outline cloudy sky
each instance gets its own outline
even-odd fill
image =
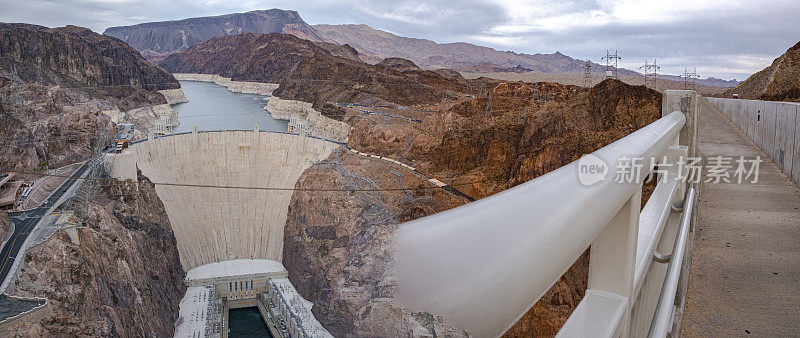
[[[297,10],[309,24],[362,23],[403,36],[426,38],[439,42],[463,41],[505,50],[528,53],[551,53],[557,51],[576,58],[587,59],[600,63],[606,49],[618,50],[623,59],[620,66],[635,70],[647,59],[657,58],[662,73],[682,74],[684,67],[695,67],[701,76],[741,80],[770,64],[774,59],[800,40],[800,0],[557,0],[281,0],[273,1],[251,0],[232,1],[226,0],[175,1],[147,0],[0,0],[0,21],[34,23],[52,27],[73,24],[88,27],[99,32],[111,26],[274,8]]]

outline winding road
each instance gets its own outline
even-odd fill
[[[12,270],[15,260],[20,256],[20,251],[29,235],[33,232],[36,226],[52,207],[69,189],[83,174],[87,168],[87,164],[83,164],[66,180],[38,207],[31,210],[19,212],[13,212],[8,214],[10,219],[15,225],[15,230],[12,236],[0,252],[0,285],[4,284]]]

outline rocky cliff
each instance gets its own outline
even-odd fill
[[[304,39],[315,41],[324,41],[323,37],[312,27],[305,23],[297,12],[277,9],[260,10],[216,16],[193,18],[173,21],[153,22],[128,26],[110,27],[102,34],[119,38],[142,52],[145,57],[154,62],[162,60],[170,54],[183,51],[194,45],[217,36],[234,35],[246,32],[259,33],[281,33],[292,34]]]
[[[341,150],[334,153],[326,160],[307,169],[294,187],[301,189],[316,188],[344,189],[345,191],[326,192],[298,191],[293,194],[285,227],[283,261],[289,272],[290,279],[302,296],[314,303],[313,311],[317,319],[335,336],[370,336],[397,337],[402,336],[427,337],[464,335],[463,331],[447,324],[439,317],[426,313],[416,313],[398,306],[393,300],[395,283],[392,254],[393,235],[398,224],[463,204],[466,200],[439,189],[408,169],[377,159],[369,158]],[[366,191],[372,189],[393,189],[412,186],[419,190]]]
[[[21,171],[61,166],[87,158],[104,136],[106,140],[113,137],[115,129],[103,111],[110,110],[123,111],[166,103],[164,96],[156,91],[179,88],[179,83],[169,74],[143,59],[136,50],[114,38],[99,35],[87,29],[73,26],[52,29],[40,26],[24,24],[0,24],[0,142],[6,146],[0,148],[0,171],[14,170]]]
[[[370,117],[352,119],[353,127],[350,137],[350,145],[357,149],[404,161],[478,199],[493,194],[542,175],[577,159],[583,154],[592,152],[660,118],[661,97],[659,93],[641,86],[631,86],[615,80],[607,80],[590,89],[547,83],[486,83],[488,93],[475,99],[464,100],[443,111],[429,113],[420,125],[402,124],[387,124]],[[556,333],[583,296],[588,270],[588,255],[584,254],[530,311],[508,332],[509,336],[550,336]]]
[[[30,323],[9,334],[24,336],[78,336],[163,337],[172,335],[180,301],[185,291],[183,280],[185,273],[181,267],[173,233],[163,205],[155,193],[154,185],[143,176],[139,176],[138,188],[135,182],[110,182],[100,190],[78,216],[87,228],[79,229],[80,245],[73,244],[65,232],[59,231],[44,242],[28,250],[17,281],[7,290],[12,296],[47,297],[53,307],[53,315],[34,323]]]
[[[800,41],[779,57],[768,67],[751,76],[746,80],[740,84],[724,93],[724,97],[730,97],[734,94],[739,94],[739,97],[745,99],[753,99],[775,101],[800,101]]]

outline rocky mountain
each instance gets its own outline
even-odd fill
[[[559,52],[551,54],[529,54],[495,50],[491,48],[462,42],[441,44],[430,40],[399,36],[388,32],[372,28],[366,25],[345,24],[345,25],[313,25],[326,39],[341,44],[347,44],[359,51],[361,57],[365,62],[374,63],[389,57],[405,58],[426,69],[447,68],[470,73],[520,73],[537,72],[551,74],[577,72],[583,73],[585,66],[585,60],[575,59]],[[739,83],[734,80],[729,81],[713,78],[699,79],[698,84],[708,86],[731,87]],[[621,68],[618,73],[622,76],[642,76],[637,72]],[[605,66],[592,62],[591,66],[592,72],[601,73],[605,71]],[[659,75],[663,80],[680,81],[681,77],[669,75]]]
[[[105,30],[104,35],[116,37],[137,49],[148,59],[154,62],[162,60],[170,54],[183,51],[194,45],[216,36],[235,35],[245,32],[260,33],[281,33],[292,34],[307,40],[318,41],[324,41],[323,37],[312,27],[305,23],[297,12],[277,9],[260,10],[216,16],[192,18],[180,20],[144,23],[130,26],[111,27]]]
[[[273,94],[282,98],[311,102],[317,108],[323,108],[326,103],[347,102],[359,102],[366,99],[380,98],[390,102],[406,105],[434,102],[443,98],[448,90],[459,89],[466,90],[466,81],[442,75],[432,71],[423,71],[406,62],[407,69],[398,69],[372,65],[347,57],[337,56],[316,43],[286,34],[264,34],[244,33],[240,35],[217,37],[191,47],[182,53],[171,55],[160,64],[165,69],[174,73],[194,73],[215,74],[241,81],[267,82],[281,84]]]
[[[768,67],[752,75],[742,83],[724,93],[724,97],[730,97],[734,94],[738,94],[740,98],[776,101],[800,101],[800,41],[779,57]]]
[[[0,143],[1,171],[51,168],[73,163],[88,158],[100,141],[100,136],[113,137],[114,127],[103,110],[126,110],[166,103],[165,98],[156,90],[180,88],[173,76],[142,58],[138,52],[118,39],[97,34],[88,29],[74,26],[51,28],[33,25],[0,23]]]
[[[76,215],[87,227],[79,230],[80,244],[74,244],[65,232],[59,231],[40,244],[28,250],[17,281],[6,291],[13,295],[27,297],[46,297],[53,307],[53,313],[39,321],[27,323],[3,335],[36,337],[51,336],[155,337],[172,336],[180,302],[186,288],[183,282],[185,274],[179,260],[174,236],[163,205],[155,193],[155,186],[145,177],[139,175],[138,182],[125,182],[111,181],[95,194],[91,202]]]

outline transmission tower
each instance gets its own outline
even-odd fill
[[[652,84],[652,89],[657,90],[657,71],[661,68],[657,65],[657,61],[655,58],[653,63],[649,64],[647,59],[645,59],[645,64],[638,68],[643,70],[644,80],[644,85],[649,88],[648,84]]]
[[[614,54],[610,54],[609,50],[607,50],[607,54],[603,58],[606,62],[606,78],[610,78],[619,79],[618,74],[618,62],[622,58],[618,55],[618,51],[616,49]]]
[[[591,68],[591,64],[590,60],[587,59],[585,63],[584,71],[584,75],[583,86],[585,87],[589,87],[592,85]]]
[[[696,67],[695,67],[692,72],[688,72],[688,68],[685,68],[685,71],[682,77],[683,77],[684,81],[684,89],[687,90],[691,89],[692,90],[696,90],[696,82],[695,80],[700,77],[699,76],[696,72]]]

